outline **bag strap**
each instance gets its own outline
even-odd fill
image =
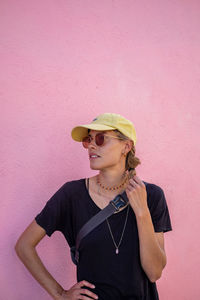
[[[98,213],[92,217],[89,221],[85,223],[78,233],[76,239],[76,246],[71,248],[74,256],[72,259],[75,264],[77,264],[79,260],[79,254],[78,250],[81,242],[83,238],[87,235],[105,220],[115,212],[126,205],[127,205],[128,201],[129,201],[125,191],[123,193],[118,195],[112,200],[110,202],[107,206]],[[87,181],[87,187],[89,187],[89,181]],[[74,260],[75,257],[75,262]]]
[[[86,222],[80,230],[77,236],[76,241],[76,245],[70,248],[72,261],[77,265],[79,260],[79,252],[78,250],[81,242],[83,238],[99,225],[107,218],[113,214],[114,212],[119,211],[119,209],[125,206],[129,201],[125,191],[123,193],[118,195],[102,210],[94,216],[87,222]],[[87,183],[87,187],[89,190],[89,178],[86,182]],[[143,182],[146,186],[147,184],[144,180]]]

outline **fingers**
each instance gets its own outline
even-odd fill
[[[81,299],[82,300],[83,299],[83,300],[90,300],[94,298],[90,298],[91,297],[83,296],[83,295],[81,295],[79,297],[78,300],[80,300]],[[95,299],[95,298],[94,299]]]
[[[134,179],[139,185],[144,186],[145,186],[144,182],[137,176],[136,175],[133,177]]]
[[[136,191],[136,189],[139,185],[133,180],[135,179],[131,179],[130,178],[129,183],[126,188],[126,191],[129,192]]]
[[[129,185],[134,186],[132,187],[137,187],[138,185],[142,187],[144,187],[145,186],[143,182],[139,177],[135,175],[135,176],[132,177],[129,181]]]
[[[80,297],[77,299],[92,299],[90,298],[94,299],[98,299],[98,296],[94,293],[87,289],[83,288],[83,287],[87,286],[86,287],[94,289],[95,287],[95,285],[94,285],[89,282],[85,280],[83,280],[81,281],[76,284],[76,288],[78,288],[77,291],[79,295],[78,297]],[[88,296],[90,297],[87,297]]]
[[[127,194],[138,193],[142,192],[142,191],[146,190],[145,184],[141,180],[138,176],[134,175],[136,176],[134,176],[129,180],[129,184],[127,185],[126,190]]]
[[[95,286],[87,281],[85,280],[83,280],[79,282],[75,285],[77,286],[81,288],[81,287],[86,286],[90,288],[95,288]]]
[[[81,292],[80,299],[92,299],[90,298],[94,299],[98,299],[98,296],[92,292],[87,289],[81,289],[80,294]],[[89,296],[91,298],[86,297]],[[87,296],[85,296],[86,294]]]
[[[95,286],[89,282],[85,280],[83,280],[79,282],[72,286],[69,290],[65,292],[66,298],[63,294],[63,298],[62,299],[78,300],[81,299],[87,300],[94,299],[98,299],[98,295],[97,295],[88,289],[82,287],[87,287],[93,289],[95,288]]]

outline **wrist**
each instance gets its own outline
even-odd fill
[[[148,208],[148,207],[142,210],[139,210],[139,211],[135,213],[136,217],[136,219],[143,220],[148,219],[150,216],[150,212]]]
[[[54,295],[53,294],[53,299],[55,300],[59,300],[61,296],[62,296],[65,291],[61,286],[56,290],[56,291]]]

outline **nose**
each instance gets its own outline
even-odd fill
[[[88,146],[88,149],[96,149],[97,145],[96,145],[94,137],[93,139],[92,137],[91,141]]]

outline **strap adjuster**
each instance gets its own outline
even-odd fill
[[[118,210],[123,207],[127,204],[125,200],[119,195],[117,195],[114,199],[109,202],[115,207],[116,211],[120,211]]]

